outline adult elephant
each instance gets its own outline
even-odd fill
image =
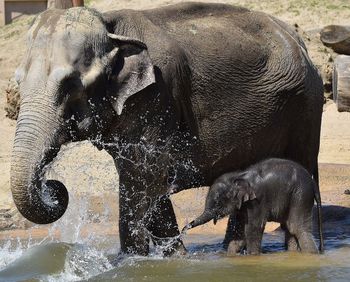
[[[308,57],[305,46],[296,33],[285,24],[271,16],[241,8],[219,4],[186,3],[157,9],[140,11],[124,10],[101,14],[91,9],[49,10],[38,16],[29,30],[27,54],[16,74],[22,98],[15,139],[11,175],[11,186],[14,200],[20,212],[29,220],[42,224],[54,222],[62,216],[68,204],[68,192],[60,181],[45,179],[45,170],[60,149],[61,145],[70,141],[89,140],[100,149],[104,149],[113,157],[120,176],[119,198],[120,202],[120,239],[122,252],[146,255],[149,250],[149,239],[169,252],[181,246],[176,220],[170,200],[159,196],[165,193],[170,185],[181,188],[208,185],[221,174],[244,167],[268,156],[289,158],[302,164],[317,178],[317,164],[323,96],[322,80]]]

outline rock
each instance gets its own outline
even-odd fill
[[[6,115],[8,118],[16,120],[18,116],[20,105],[20,100],[19,87],[17,83],[13,77],[12,79],[10,79],[7,87],[6,90],[7,103],[5,107]]]
[[[350,55],[350,26],[330,25],[323,28],[320,33],[320,38],[324,45],[331,48],[336,52],[340,54]]]
[[[333,70],[333,98],[336,103],[339,112],[350,112],[350,56],[342,55],[338,55],[335,60]]]

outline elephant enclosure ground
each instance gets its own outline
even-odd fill
[[[295,0],[291,1],[283,0],[259,0],[215,1],[203,1],[235,4],[269,13],[285,21],[295,28],[303,38],[308,48],[310,56],[320,71],[324,79],[326,92],[321,136],[320,163],[320,180],[323,203],[350,207],[350,195],[344,195],[344,189],[350,189],[350,113],[338,113],[330,93],[332,64],[336,55],[332,50],[322,45],[319,39],[319,32],[323,26],[331,24],[350,25],[350,4],[348,0]],[[71,195],[71,203],[67,213],[62,220],[69,224],[67,219],[78,218],[87,216],[91,228],[98,225],[111,220],[116,221],[117,215],[117,193],[118,181],[112,159],[104,152],[99,152],[86,142],[78,144],[72,144],[65,147],[50,170],[50,174],[59,180],[63,179]],[[0,28],[0,228],[15,229],[14,223],[19,228],[25,227],[29,224],[20,218],[13,207],[9,186],[11,152],[16,122],[5,117],[4,109],[6,102],[5,89],[24,53],[24,43],[26,31],[33,17],[21,17],[11,25]],[[175,207],[181,227],[201,211],[206,189],[201,189],[183,192],[173,197]],[[182,1],[168,0],[102,0],[98,1],[86,1],[88,5],[102,11],[125,8],[138,9],[154,7],[176,3]],[[190,231],[203,233],[219,232],[223,233],[225,222],[221,221],[215,228],[210,225]],[[2,238],[14,233],[19,236],[28,236],[24,231],[0,231]],[[107,224],[103,232],[113,234],[117,233],[115,221],[112,227]],[[48,229],[32,229],[32,235],[42,237]],[[277,226],[271,224],[267,229],[272,230]],[[81,204],[84,199],[86,204]]]

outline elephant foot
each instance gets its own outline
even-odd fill
[[[170,199],[166,197],[162,197],[153,208],[152,211],[151,216],[147,222],[147,226],[148,234],[155,246],[158,251],[162,252],[164,256],[170,256],[175,255],[186,254],[186,250],[181,239],[181,235],[179,231],[177,223],[175,214]]]
[[[244,246],[244,241],[242,240],[233,240],[228,244],[227,251],[227,256],[234,256],[239,255],[241,251]]]
[[[135,255],[142,256],[148,256],[149,252],[149,247],[150,241],[148,235],[143,228],[128,228],[131,227],[127,225],[128,229],[123,229],[125,226],[124,221],[120,221],[120,240],[121,248],[119,254],[121,256]]]

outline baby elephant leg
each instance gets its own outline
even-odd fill
[[[308,231],[300,230],[302,231],[299,231],[297,235],[296,235],[302,252],[314,253],[318,253],[318,250],[314,240],[313,237],[312,233]]]
[[[285,242],[286,250],[291,251],[296,251],[300,250],[300,248],[297,240],[295,236],[291,234],[287,229],[285,232]]]
[[[287,224],[281,224],[282,231],[283,230],[285,233],[285,249],[289,251],[298,251],[300,248],[297,240],[295,236],[290,233],[286,225]]]
[[[249,226],[246,231],[246,242],[247,254],[256,255],[260,254],[261,252],[261,246],[263,231],[261,228],[255,228],[251,226]]]
[[[237,231],[237,215],[230,214],[229,217],[226,230],[225,237],[223,241],[223,247],[224,249],[228,249],[229,245],[232,240],[234,240],[235,234]]]
[[[227,248],[227,255],[230,256],[235,256],[236,254],[241,252],[241,251],[245,246],[244,224],[245,220],[245,216],[243,213],[237,212],[235,216],[230,217],[228,226],[230,226],[231,230],[230,241]]]
[[[245,236],[246,242],[247,254],[257,255],[261,253],[261,248],[262,238],[266,222],[261,219],[259,219],[259,214],[254,212],[252,214],[248,215],[248,221],[246,225],[245,226]]]
[[[291,234],[296,236],[301,252],[315,253],[319,253],[312,234],[312,220],[311,216],[307,218],[301,216],[297,219],[293,220],[293,219],[289,222],[287,222],[287,227]]]

